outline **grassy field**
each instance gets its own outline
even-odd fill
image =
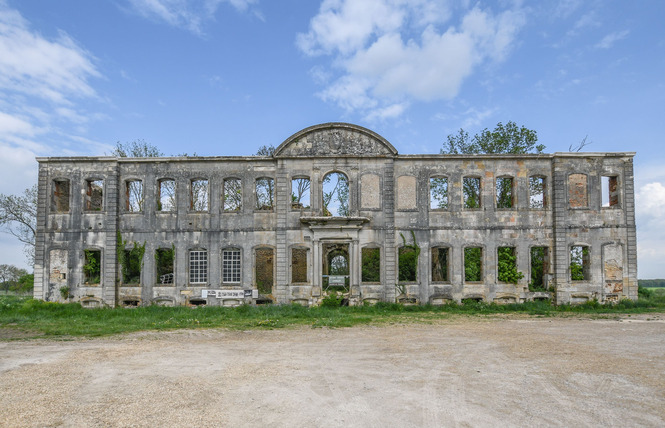
[[[18,336],[14,334],[0,334],[0,338],[54,336],[98,336],[144,330],[167,330],[183,328],[206,328],[219,327],[235,329],[278,328],[293,326],[330,327],[350,327],[354,325],[419,322],[428,322],[458,314],[477,316],[510,313],[517,313],[536,316],[561,316],[569,314],[606,315],[625,313],[665,312],[665,289],[656,290],[640,288],[640,298],[635,302],[628,300],[612,305],[603,305],[593,302],[575,306],[566,305],[555,306],[546,301],[504,305],[469,302],[461,305],[453,304],[441,306],[404,306],[397,304],[380,303],[373,306],[351,307],[316,307],[308,308],[297,305],[242,306],[234,308],[212,307],[164,307],[154,306],[125,309],[100,308],[96,309],[84,309],[77,303],[62,304],[9,296],[0,296],[0,329],[6,333],[22,333]]]

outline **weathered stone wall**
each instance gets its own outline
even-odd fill
[[[137,158],[40,158],[37,244],[35,270],[35,297],[50,300],[60,299],[59,287],[69,287],[71,298],[88,306],[150,304],[174,305],[204,302],[203,289],[248,290],[249,295],[209,300],[209,304],[235,304],[269,299],[282,303],[316,304],[327,294],[323,286],[323,248],[338,243],[348,249],[349,276],[347,297],[352,305],[365,301],[395,301],[438,304],[467,298],[510,303],[551,296],[560,303],[637,297],[637,278],[632,153],[559,153],[551,155],[399,155],[389,143],[369,130],[349,124],[324,124],[302,130],[281,144],[273,157]],[[349,217],[324,217],[322,197],[324,176],[334,171],[347,177]],[[119,239],[129,247],[146,245],[139,286],[120,286],[117,256]],[[531,247],[548,247],[546,291],[530,291]],[[517,270],[525,275],[515,285],[498,281],[498,247],[514,247]],[[398,281],[399,251],[403,245],[420,247],[415,281]],[[362,283],[362,248],[380,249],[380,282]],[[175,249],[173,284],[160,284],[156,271],[155,250]],[[101,251],[102,275],[99,285],[85,284],[83,268],[86,248]],[[464,271],[464,248],[482,248],[481,281],[466,281]],[[588,247],[587,280],[571,280],[571,247]],[[223,282],[222,257],[224,249],[238,249],[240,282]],[[224,180],[235,179],[241,182],[241,208],[232,212],[223,210]],[[309,207],[292,204],[291,179],[307,176],[311,183]],[[256,209],[256,179],[273,179],[273,209]],[[430,180],[433,176],[447,179],[447,207],[430,206]],[[463,182],[468,176],[480,179],[480,207],[465,208]],[[175,182],[175,209],[165,212],[159,205],[159,184],[163,179]],[[100,209],[86,209],[87,184],[90,180],[101,181],[103,199]],[[543,206],[531,207],[529,182],[532,176],[544,179]],[[447,279],[442,280],[432,273],[432,258],[442,247],[447,251]],[[197,211],[192,204],[193,183],[202,180],[207,184],[206,209]],[[139,212],[128,203],[127,182],[141,181],[143,200]],[[497,180],[512,179],[512,205],[497,202]],[[205,253],[205,282],[190,267],[191,252]],[[603,207],[601,192],[602,177],[609,177],[611,203]],[[254,298],[250,290],[260,290]]]

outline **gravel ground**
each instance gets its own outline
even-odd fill
[[[665,426],[665,314],[652,314],[608,319],[500,317],[457,317],[432,323],[337,329],[304,328],[264,331],[189,330],[160,333],[136,333],[101,339],[0,341],[0,427],[85,426],[227,426],[316,427],[457,426]]]

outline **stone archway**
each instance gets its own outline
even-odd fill
[[[322,283],[324,292],[330,292],[335,291],[344,294],[348,294],[350,281],[349,276],[350,269],[349,248],[349,243],[324,243],[322,249]]]

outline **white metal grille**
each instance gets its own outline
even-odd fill
[[[208,265],[208,258],[207,251],[203,250],[191,250],[190,253],[190,262],[189,266],[190,276],[190,283],[207,283]]]
[[[222,281],[225,283],[239,283],[241,276],[241,267],[240,250],[236,249],[230,249],[222,251]]]

